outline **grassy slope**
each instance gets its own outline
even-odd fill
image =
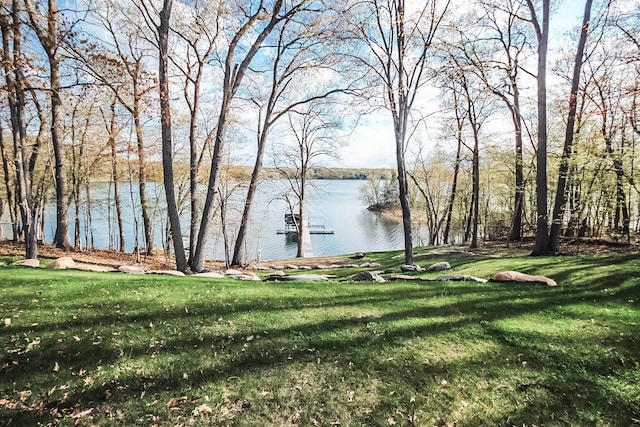
[[[72,424],[89,425],[332,425],[503,425],[635,425],[640,417],[640,280],[638,255],[553,258],[490,258],[459,254],[418,256],[420,264],[449,260],[457,273],[488,277],[496,271],[510,269],[553,277],[561,285],[555,288],[534,285],[486,283],[398,282],[383,284],[354,284],[338,280],[325,283],[246,283],[223,280],[45,271],[6,267],[0,269],[0,318],[11,318],[11,326],[0,328],[0,425]],[[400,264],[395,253],[372,255],[387,266]],[[345,276],[350,270],[335,270]]]

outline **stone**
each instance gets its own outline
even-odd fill
[[[210,278],[217,279],[221,279],[225,278],[225,275],[221,272],[213,272],[209,272],[197,273],[190,276],[191,277]]]
[[[283,265],[273,265],[271,268],[274,270],[284,270],[285,268],[285,266]]]
[[[76,263],[75,262],[72,258],[68,256],[66,256],[58,258],[50,263],[45,267],[48,269],[64,269],[71,268],[75,267]]]
[[[394,281],[409,281],[422,280],[417,277],[403,274],[393,274],[387,279]]]
[[[472,281],[480,283],[485,283],[489,282],[485,279],[480,278],[468,275],[442,275],[437,277],[435,280],[438,281]]]
[[[26,259],[18,261],[17,261],[12,264],[13,265],[18,266],[31,267],[36,268],[40,266],[40,262],[39,259]]]
[[[323,275],[313,274],[291,274],[293,275],[275,276],[269,276],[266,280],[287,281],[326,281],[328,280],[327,276]]]
[[[353,281],[362,282],[371,282],[384,283],[387,281],[379,275],[371,272],[362,272],[360,273],[355,274],[349,278]]]
[[[316,269],[321,270],[326,270],[330,268],[330,266],[323,264],[318,264],[317,266],[316,264]]]
[[[75,263],[75,265],[71,268],[75,270],[94,272],[112,272],[116,271],[115,269],[110,267],[101,265],[85,263]]]
[[[414,265],[404,265],[400,268],[402,272],[421,272],[425,270],[420,266],[416,264],[412,264]]]
[[[299,269],[302,270],[310,270],[314,269],[310,266],[309,266],[303,265],[305,266],[300,266]]]
[[[549,286],[557,286],[557,282],[547,277],[543,276],[533,275],[529,275],[524,273],[513,271],[503,271],[495,274],[492,280],[499,282],[522,282],[539,283],[543,283]]]
[[[245,274],[245,272],[239,270],[233,269],[228,269],[224,271],[224,274],[228,276],[241,275]]]
[[[151,270],[146,273],[151,274],[162,275],[179,276],[186,276],[183,272],[175,270]]]
[[[261,281],[261,279],[257,276],[249,274],[241,274],[243,275],[238,275],[228,276],[236,280],[245,281]]]
[[[364,258],[366,255],[366,253],[364,252],[356,252],[353,257],[353,258],[358,259]]]
[[[286,269],[293,270],[297,270],[298,268],[297,266],[292,264],[289,264],[285,266]]]
[[[118,266],[118,271],[123,273],[130,274],[146,274],[146,272],[143,268],[136,266],[131,266],[123,265],[119,267]]]
[[[439,262],[434,264],[433,264],[427,268],[427,271],[442,271],[449,270],[451,269],[451,265],[447,262]]]

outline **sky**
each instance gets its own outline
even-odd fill
[[[393,132],[390,111],[382,110],[362,120],[350,136],[348,145],[341,150],[339,167],[351,168],[396,168],[395,142]],[[577,27],[581,22],[584,9],[584,0],[563,0],[551,17],[550,26],[550,49],[554,49],[552,45],[560,40],[563,33]],[[437,127],[437,122],[432,124]]]

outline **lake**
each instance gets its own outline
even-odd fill
[[[359,197],[359,189],[367,181],[357,180],[315,180],[306,199],[307,217],[310,224],[319,224],[334,230],[334,234],[311,234],[313,256],[346,254],[362,251],[367,252],[403,249],[403,232],[401,222],[368,211]],[[263,182],[256,197],[246,249],[248,260],[271,260],[296,257],[297,241],[289,235],[277,233],[277,229],[284,229],[284,214],[289,212],[285,201],[274,196],[282,192],[284,182],[279,180]],[[91,246],[88,236],[93,235],[94,248],[105,249],[116,247],[118,230],[115,219],[115,206],[109,195],[113,190],[106,184],[93,184],[92,190],[90,234],[86,203],[81,206],[81,224],[80,228],[83,247]],[[125,223],[125,246],[127,251],[133,251],[136,246],[136,234],[140,245],[144,247],[141,217],[133,214],[140,211],[136,184],[132,197],[129,184],[122,184],[120,189]],[[164,190],[161,184],[149,183],[147,187],[154,230],[154,246],[161,249],[166,223],[164,203]],[[229,241],[232,249],[235,241],[237,223],[240,217],[245,188],[230,197],[228,216]],[[224,242],[219,222],[215,222],[212,228],[206,258],[215,259],[224,259]],[[45,241],[52,241],[55,230],[55,204],[51,203],[47,208],[45,219]],[[73,241],[75,205],[70,205],[70,233]],[[186,236],[188,232],[188,207],[182,217],[182,231]]]

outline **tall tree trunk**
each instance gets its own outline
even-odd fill
[[[164,0],[163,8],[160,12],[160,24],[157,29],[159,38],[159,86],[161,111],[162,151],[164,183],[167,207],[170,224],[177,270],[184,272],[187,268],[186,259],[182,237],[179,214],[176,203],[173,167],[173,148],[171,130],[171,117],[169,95],[168,66],[168,44],[169,26],[172,4],[172,0]]]
[[[111,176],[114,186],[114,199],[118,229],[119,243],[118,247],[120,252],[125,252],[125,239],[123,218],[122,211],[122,206],[120,192],[118,168],[118,160],[116,144],[116,114],[115,110],[116,106],[116,99],[114,98],[110,108],[110,120],[107,129],[109,136],[110,158],[111,156]]]
[[[472,122],[474,138],[473,159],[472,158],[473,166],[472,170],[473,180],[473,207],[472,228],[470,248],[474,249],[478,247],[478,232],[479,210],[480,188],[479,154],[479,139],[477,125]],[[471,114],[469,118],[473,117]]]
[[[546,77],[549,28],[550,0],[542,0],[542,24],[537,18],[534,5],[532,0],[527,0],[538,42],[537,89],[537,101],[538,117],[537,134],[538,145],[536,155],[536,201],[537,213],[535,246],[531,255],[546,255],[548,250],[548,205],[547,196],[548,192],[547,185],[547,112],[546,89]]]
[[[565,192],[569,169],[569,165],[572,149],[576,119],[579,84],[580,77],[587,37],[589,28],[592,0],[586,0],[581,31],[576,53],[574,64],[569,102],[569,109],[565,134],[564,145],[559,171],[559,175],[553,212],[549,236],[548,247],[549,252],[554,253],[558,251],[558,240],[562,225],[566,202],[566,197]]]
[[[144,139],[141,120],[141,114],[138,96],[136,94],[133,104],[133,114],[135,130],[137,142],[138,172],[138,181],[139,195],[143,225],[144,238],[145,242],[145,255],[151,255],[153,247],[153,233],[148,205],[146,187],[147,180],[146,175],[146,155]]]
[[[515,181],[514,204],[514,209],[509,239],[511,241],[517,241],[522,239],[522,222],[525,191],[524,184],[523,138],[522,135],[522,117],[520,111],[520,98],[518,86],[512,83],[513,92],[513,102],[512,119],[514,124],[515,142]]]
[[[16,182],[12,182],[11,173],[9,169],[9,163],[5,146],[2,127],[0,124],[0,153],[2,157],[3,172],[5,188],[7,199],[9,214],[11,222],[12,233],[14,241],[18,241],[18,219],[16,213],[13,189]]]
[[[230,44],[224,66],[224,75],[222,100],[218,120],[206,196],[195,250],[189,264],[192,271],[200,271],[204,269],[205,255],[210,225],[213,217],[215,199],[218,195],[218,187],[219,175],[225,139],[227,123],[232,101],[241,83],[248,68],[263,42],[282,18],[278,15],[283,5],[283,0],[275,0],[270,15],[264,17],[262,8],[251,16],[235,34]],[[254,40],[240,64],[234,64],[235,51],[243,36],[252,28],[256,21],[266,19],[270,20]]]
[[[4,64],[13,140],[14,160],[16,171],[17,187],[16,200],[19,207],[25,244],[25,255],[26,259],[37,258],[38,253],[36,227],[36,219],[34,203],[32,195],[32,182],[27,163],[25,108],[26,104],[24,90],[26,85],[22,67],[21,34],[21,20],[18,0],[12,0],[11,16],[0,14],[0,28],[2,32],[2,40],[5,57]]]

